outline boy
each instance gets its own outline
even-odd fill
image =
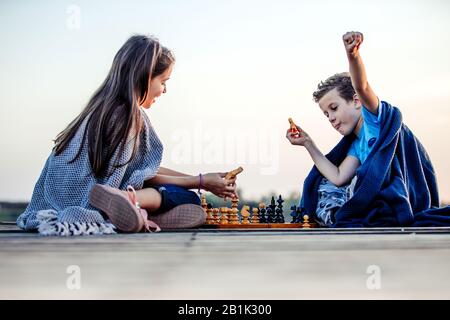
[[[365,226],[410,225],[415,222],[415,213],[439,205],[434,173],[427,154],[420,143],[401,121],[401,115],[398,109],[385,102],[380,102],[367,80],[365,68],[358,50],[364,39],[361,32],[348,32],[342,36],[349,64],[349,73],[336,74],[318,85],[318,90],[312,94],[320,108],[331,124],[344,138],[327,156],[323,155],[308,134],[297,126],[298,132],[289,128],[286,137],[294,145],[305,146],[316,166],[305,181],[303,196],[299,207],[311,214],[311,210],[316,213],[315,218],[323,226]],[[408,154],[403,150],[411,150],[412,154],[417,153],[418,160],[412,166],[405,165]],[[422,170],[422,176],[409,180],[413,171]],[[407,146],[398,151],[394,139],[400,139],[398,143]],[[428,193],[421,200],[416,193]],[[415,185],[425,184],[424,192]],[[383,130],[383,139],[380,139],[380,130]]]

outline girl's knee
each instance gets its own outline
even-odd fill
[[[187,204],[191,204],[200,205],[200,199],[198,195],[194,192],[184,188],[178,186],[172,185],[161,185],[157,186],[157,190],[161,193],[162,201],[160,211],[164,212],[169,210],[179,205]]]

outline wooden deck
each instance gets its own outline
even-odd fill
[[[290,230],[186,230],[148,234],[122,234],[106,236],[64,237],[42,237],[35,233],[25,233],[10,225],[0,225],[0,299],[240,299],[441,299],[450,299],[450,228],[420,229]],[[72,290],[67,287],[67,279],[73,275],[67,273],[67,268],[73,264],[80,268],[80,290]],[[373,268],[379,268],[381,288],[368,287],[366,282],[374,277]]]

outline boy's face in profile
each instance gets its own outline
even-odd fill
[[[325,94],[319,101],[319,106],[334,128],[341,134],[345,136],[353,132],[357,126],[361,116],[361,103],[355,94],[354,100],[349,102],[342,98],[336,87],[334,89]]]

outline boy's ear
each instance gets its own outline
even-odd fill
[[[361,108],[362,106],[362,104],[357,94],[355,93],[353,96],[353,100],[355,107],[357,110]]]

